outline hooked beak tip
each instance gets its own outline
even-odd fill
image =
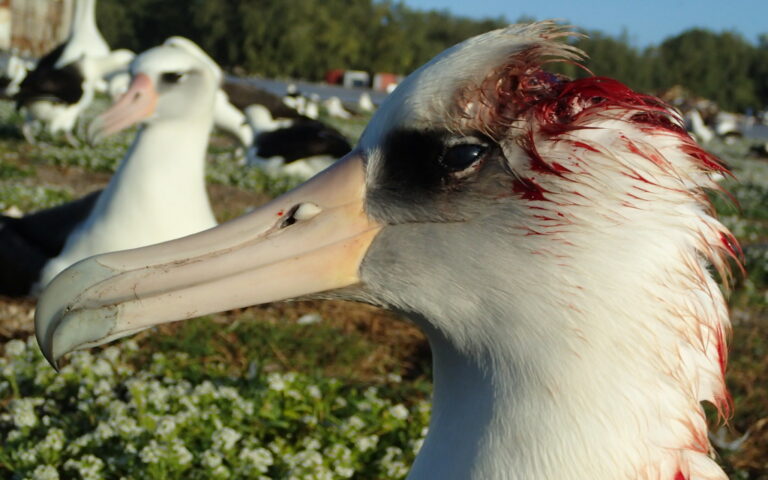
[[[41,353],[46,360],[57,372],[60,371],[59,358],[54,356],[53,349],[52,335],[53,329],[49,329],[44,333],[36,329],[36,335]]]

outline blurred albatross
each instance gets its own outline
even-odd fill
[[[99,253],[138,247],[176,238],[210,228],[216,224],[205,186],[204,172],[206,151],[213,122],[214,98],[222,73],[209,57],[192,42],[182,37],[172,37],[162,45],[142,53],[131,65],[133,77],[130,88],[113,107],[95,121],[91,130],[95,137],[114,133],[139,122],[143,124],[121,164],[88,216],[68,237],[61,253],[46,264],[39,281],[44,286],[63,269],[82,259]]]
[[[410,479],[726,479],[710,456],[702,400],[725,410],[728,402],[723,379],[729,323],[725,302],[707,267],[711,264],[724,274],[736,247],[732,235],[714,218],[703,191],[714,186],[709,174],[723,168],[685,133],[680,117],[655,98],[636,93],[616,81],[598,77],[571,81],[541,70],[547,60],[577,61],[581,52],[557,40],[569,34],[549,21],[492,31],[452,47],[409,76],[379,108],[354,151],[325,172],[256,211],[208,231],[154,246],[97,256],[66,270],[52,283],[37,306],[37,336],[44,354],[54,364],[69,351],[97,345],[154,325],[236,307],[298,297],[343,298],[371,303],[405,313],[427,333],[434,356],[434,404],[429,433],[410,473]]]

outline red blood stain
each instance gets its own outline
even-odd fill
[[[738,259],[743,256],[743,251],[735,237],[729,233],[721,232],[720,238],[721,242],[729,253],[733,258]]]
[[[726,343],[723,332],[720,330],[718,330],[717,335],[717,346],[718,358],[721,369],[721,372],[724,376],[725,372],[727,363],[727,348]]]
[[[697,160],[705,169],[726,174],[730,174],[727,168],[713,155],[707,152],[697,145],[693,143],[689,143],[682,146],[682,152]]]
[[[527,154],[532,172],[563,177],[565,173],[575,173],[574,168],[580,168],[578,157],[566,165],[542,157],[536,142],[561,140],[564,134],[577,130],[591,128],[588,121],[578,121],[597,112],[607,118],[624,119],[649,135],[665,134],[678,138],[682,143],[681,150],[706,171],[729,173],[724,165],[714,156],[695,144],[667,105],[658,98],[636,92],[620,82],[606,77],[592,77],[573,80],[543,71],[540,64],[543,53],[539,48],[533,47],[516,55],[514,60],[488,77],[480,90],[482,103],[490,107],[490,114],[484,119],[488,128],[503,136],[511,124],[527,117],[536,128],[519,137],[519,145]],[[527,200],[547,200],[544,190],[531,177],[514,182],[514,191]],[[664,157],[651,149],[644,149],[622,135],[628,150],[663,168],[669,164]],[[574,148],[599,153],[599,149],[582,141],[570,141]],[[656,185],[635,171],[629,177],[649,185]],[[466,97],[475,98],[468,92],[463,92]]]
[[[544,195],[545,191],[541,186],[537,184],[533,178],[529,178],[527,179],[519,179],[514,182],[513,187],[513,192],[520,194],[522,199],[529,200],[545,201],[547,200]]]
[[[634,180],[640,181],[647,184],[651,185],[655,185],[655,183],[647,179],[643,176],[637,172],[633,170],[631,174],[624,172],[622,174]]]
[[[591,151],[596,153],[600,153],[600,151],[596,148],[586,143],[578,141],[574,141],[573,143],[572,141],[573,146]]]
[[[636,114],[632,116],[631,121],[637,123],[676,133],[678,134],[687,135],[687,133],[683,127],[672,121],[668,112],[657,112],[651,111]]]

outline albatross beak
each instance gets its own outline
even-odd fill
[[[354,152],[302,185],[253,212],[209,230],[179,239],[146,247],[94,256],[78,263],[58,275],[45,290],[37,305],[35,318],[36,336],[46,358],[54,365],[64,355],[74,350],[99,345],[158,324],[186,319],[225,310],[292,298],[338,289],[359,283],[358,269],[368,248],[381,226],[370,219],[363,209],[364,189],[364,168],[361,156]]]
[[[135,124],[153,114],[157,105],[158,95],[149,76],[140,72],[134,78],[125,94],[113,105],[106,111],[95,119],[89,127],[88,136],[92,143],[96,143],[105,137],[118,132]]]

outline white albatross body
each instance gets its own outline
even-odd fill
[[[141,55],[133,65],[134,85],[138,74],[145,75],[153,85],[160,83],[161,92],[153,115],[140,130],[125,157],[87,219],[72,232],[59,256],[48,261],[41,276],[41,284],[45,285],[63,269],[84,258],[100,253],[137,247],[176,238],[209,228],[216,224],[206,191],[204,178],[205,156],[213,119],[214,94],[219,76],[185,49],[173,44],[173,39]],[[182,73],[187,76],[173,85],[162,85],[163,72]],[[190,103],[178,90],[188,88],[195,101]],[[152,94],[136,89],[128,92],[124,98],[137,93]],[[119,115],[112,113],[113,122],[120,122]]]
[[[433,350],[434,402],[428,435],[409,474],[409,480],[605,479],[620,480],[726,480],[725,474],[711,457],[702,402],[713,402],[722,412],[729,406],[723,378],[729,322],[724,298],[708,269],[710,265],[727,277],[727,258],[735,255],[735,240],[707,205],[704,188],[717,188],[710,175],[723,167],[690,138],[676,113],[655,98],[636,93],[616,81],[597,77],[572,81],[543,71],[542,65],[553,58],[577,62],[581,52],[557,40],[569,34],[550,22],[508,27],[475,37],[447,50],[408,77],[379,108],[354,151],[318,176],[248,215],[202,233],[160,245],[95,257],[66,271],[46,291],[36,311],[36,334],[46,358],[54,362],[71,350],[97,345],[157,324],[248,305],[290,298],[319,297],[364,301],[404,313],[425,331]]]

